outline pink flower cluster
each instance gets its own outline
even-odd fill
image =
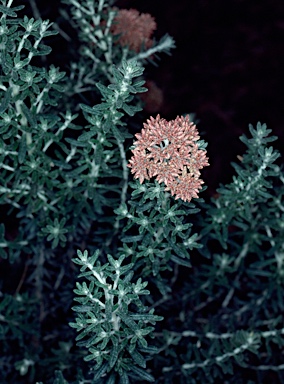
[[[144,13],[139,14],[139,12],[135,9],[125,10],[127,9],[120,9],[117,14],[114,20],[114,24],[112,25],[111,32],[115,35],[120,34],[119,38],[118,43],[123,46],[127,46],[136,52],[139,52],[143,43],[146,49],[152,46],[153,42],[151,38],[152,35],[157,26],[154,18],[150,14]]]
[[[134,143],[133,155],[130,160],[128,165],[135,178],[139,178],[141,185],[145,179],[149,180],[154,175],[159,183],[163,182],[166,186],[165,190],[170,191],[173,196],[189,202],[193,198],[198,198],[198,191],[202,188],[203,180],[199,179],[200,173],[200,169],[209,165],[205,150],[199,149],[197,142],[200,138],[195,124],[189,120],[189,116],[183,117],[178,117],[174,120],[168,122],[158,115],[155,119],[152,117],[144,123],[144,127],[141,132],[135,135],[137,139]]]

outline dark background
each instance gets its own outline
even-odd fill
[[[160,115],[168,120],[184,113],[195,113],[201,135],[208,143],[208,151],[210,166],[205,168],[202,173],[210,195],[214,194],[219,183],[231,182],[232,168],[229,162],[238,161],[236,156],[242,154],[246,148],[237,138],[244,133],[248,133],[248,124],[255,126],[257,122],[266,123],[279,140],[273,144],[283,155],[284,137],[283,93],[284,41],[284,0],[178,0],[172,1],[142,0],[120,0],[114,3],[121,8],[135,8],[142,12],[151,14],[156,20],[158,27],[154,37],[158,39],[168,32],[175,40],[177,48],[172,51],[172,56],[161,54],[158,68],[148,64],[145,71],[146,78],[153,80],[163,91],[164,101],[159,111]],[[42,17],[51,21],[60,21],[58,9],[59,2],[37,2]],[[54,57],[62,57],[65,41],[59,42],[55,39],[53,44],[47,43],[52,46]],[[28,9],[31,2],[25,0]]]

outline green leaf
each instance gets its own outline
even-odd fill
[[[125,140],[123,135],[120,132],[115,125],[111,125],[111,129],[113,133],[117,140],[121,141],[119,142],[124,142],[124,140]]]
[[[87,141],[91,139],[96,133],[93,131],[88,131],[90,132],[86,132],[81,135],[78,137],[78,141]]]
[[[92,311],[92,307],[90,306],[85,305],[81,305],[79,306],[74,306],[73,305],[72,310],[79,313],[87,313],[91,311]]]
[[[26,134],[23,134],[21,138],[19,149],[18,156],[19,163],[22,164],[24,162],[26,155],[27,147],[26,138]]]
[[[93,377],[93,380],[94,382],[99,379],[103,377],[108,368],[108,363],[104,363],[99,369],[95,371],[95,373]]]
[[[105,134],[107,133],[112,129],[114,125],[112,120],[110,116],[108,115],[105,121],[102,126],[103,130]]]
[[[106,105],[106,103],[102,103],[97,105],[96,105],[92,107],[89,106],[84,104],[79,104],[80,107],[83,111],[92,115],[97,115],[99,111],[100,112],[103,112],[101,111],[107,110]]]
[[[73,171],[69,172],[68,171],[68,176],[71,177],[77,176],[82,173],[82,172],[88,168],[88,165],[86,164],[81,166],[80,166],[74,169]]]
[[[190,262],[186,260],[180,258],[174,255],[171,255],[171,260],[180,265],[185,266],[189,268],[193,267],[192,266]]]
[[[138,349],[142,352],[149,354],[155,354],[159,353],[159,348],[158,348],[154,346],[149,345],[146,347],[141,347]]]
[[[0,113],[4,113],[8,106],[10,102],[11,98],[12,91],[12,87],[9,87],[7,91],[5,91],[5,93],[4,97],[0,106]]]
[[[128,375],[124,370],[120,376],[120,379],[119,384],[130,384],[129,377],[128,379]]]
[[[112,67],[112,71],[114,78],[117,83],[121,83],[119,82],[123,81],[123,77],[121,73],[114,64]]]
[[[142,108],[128,105],[125,103],[124,102],[122,109],[130,116],[134,116],[135,113],[141,110],[142,110]]]
[[[143,314],[132,314],[130,315],[133,320],[139,320],[153,322],[159,321],[163,320],[163,317],[161,316],[150,314],[144,313],[146,314],[141,313]]]
[[[67,384],[69,383],[65,380],[61,371],[55,371],[55,375],[56,377],[53,383],[54,384]]]
[[[35,128],[36,122],[35,118],[33,114],[27,106],[23,103],[22,102],[21,107],[22,111],[27,120],[33,129],[34,126]]]
[[[108,97],[112,95],[112,91],[107,87],[100,83],[96,83],[96,86],[100,91],[104,99],[107,100]]]
[[[134,242],[132,243],[138,242],[142,240],[144,236],[142,233],[141,235],[131,236],[125,236],[121,238],[122,242],[128,243],[130,242]]]
[[[129,317],[120,311],[117,312],[118,315],[127,326],[135,333],[136,333],[139,329],[138,325]]]
[[[0,12],[4,14],[5,15],[12,17],[17,17],[17,13],[12,10],[11,8],[1,5],[0,6]],[[17,7],[17,11],[19,8],[20,7]],[[23,8],[24,8],[24,6],[20,6]],[[15,7],[14,9],[16,9]]]
[[[106,384],[115,384],[116,380],[116,376],[113,372],[108,378],[106,382]]]
[[[112,337],[111,339],[113,344],[113,348],[112,348],[110,356],[109,363],[110,368],[113,368],[116,363],[117,359],[118,359],[119,349],[118,339],[116,337]]]
[[[155,378],[145,370],[142,370],[141,368],[134,366],[132,366],[131,369],[132,372],[140,378],[138,379],[144,380],[150,382],[154,382],[155,380]]]
[[[137,364],[143,368],[146,368],[146,361],[142,355],[136,350],[132,350],[134,351],[129,352],[131,356],[135,362]]]

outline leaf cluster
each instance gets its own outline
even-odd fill
[[[283,350],[284,218],[284,180],[283,167],[279,165],[279,154],[270,144],[275,138],[264,123],[249,127],[250,137],[242,135],[241,140],[248,149],[234,166],[235,172],[232,182],[218,189],[218,196],[206,202],[200,199],[186,203],[175,199],[157,182],[129,182],[127,151],[132,139],[131,118],[141,110],[137,95],[145,91],[142,64],[155,58],[157,53],[168,52],[174,45],[173,39],[166,36],[149,48],[136,52],[116,44],[118,36],[112,36],[110,27],[117,11],[112,7],[114,1],[65,0],[66,9],[61,12],[79,34],[74,47],[80,46],[65,73],[53,65],[47,66],[43,58],[51,52],[43,40],[55,34],[52,22],[17,16],[22,6],[12,7],[12,1],[2,0],[0,24],[0,200],[1,212],[0,235],[0,381],[4,383],[40,383],[67,384],[65,377],[75,383],[122,383],[154,381],[162,383],[242,383],[245,376],[247,382],[266,382],[268,372],[283,381],[283,365],[281,359]],[[73,295],[77,272],[71,260],[76,249],[87,249],[91,253],[78,251],[73,261],[81,268]],[[200,139],[198,148],[205,149],[207,144]],[[76,317],[70,310],[73,297],[76,302],[72,309]],[[77,348],[73,342],[76,333]]]
[[[124,258],[123,256],[116,260],[108,254],[108,263],[101,265],[98,260],[99,251],[89,258],[87,251],[82,252],[78,251],[78,258],[72,260],[81,267],[79,277],[83,277],[91,282],[76,283],[75,300],[80,304],[72,308],[77,314],[76,322],[69,325],[80,332],[76,339],[79,346],[87,348],[89,353],[85,358],[86,361],[96,361],[94,380],[104,377],[107,373],[108,382],[114,382],[117,374],[119,375],[121,384],[128,382],[128,377],[148,381],[154,381],[153,377],[141,368],[146,368],[146,361],[144,355],[149,356],[157,350],[149,345],[145,337],[150,336],[154,328],[148,324],[155,325],[156,321],[163,320],[158,316],[154,315],[154,310],[149,310],[145,307],[140,299],[140,295],[150,295],[149,291],[145,289],[147,282],[142,282],[140,277],[135,284],[130,282],[133,276],[132,264],[122,265]]]

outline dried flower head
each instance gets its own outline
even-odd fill
[[[148,90],[147,92],[143,93],[140,94],[140,98],[142,99],[145,104],[143,108],[145,112],[153,113],[157,113],[155,112],[160,111],[164,101],[163,92],[156,84],[154,81],[150,80],[146,80],[145,85],[144,85]]]
[[[193,197],[198,199],[198,191],[202,188],[203,180],[199,179],[201,169],[205,166],[209,165],[205,150],[199,149],[197,142],[200,138],[195,124],[189,120],[189,116],[183,117],[178,117],[174,120],[168,122],[158,115],[155,120],[152,116],[145,124],[141,132],[135,135],[138,140],[134,142],[133,155],[128,164],[135,178],[139,178],[141,185],[145,179],[149,180],[154,175],[159,183],[163,182],[166,186],[165,190],[169,190],[176,197],[189,202]]]
[[[157,26],[154,18],[150,14],[144,13],[139,14],[139,12],[135,9],[125,10],[127,9],[120,9],[114,19],[114,24],[112,25],[111,32],[115,35],[120,35],[120,36],[117,42],[123,46],[129,46],[129,48],[137,52],[139,52],[143,43],[146,49],[152,46],[153,42],[151,38],[153,32]]]

